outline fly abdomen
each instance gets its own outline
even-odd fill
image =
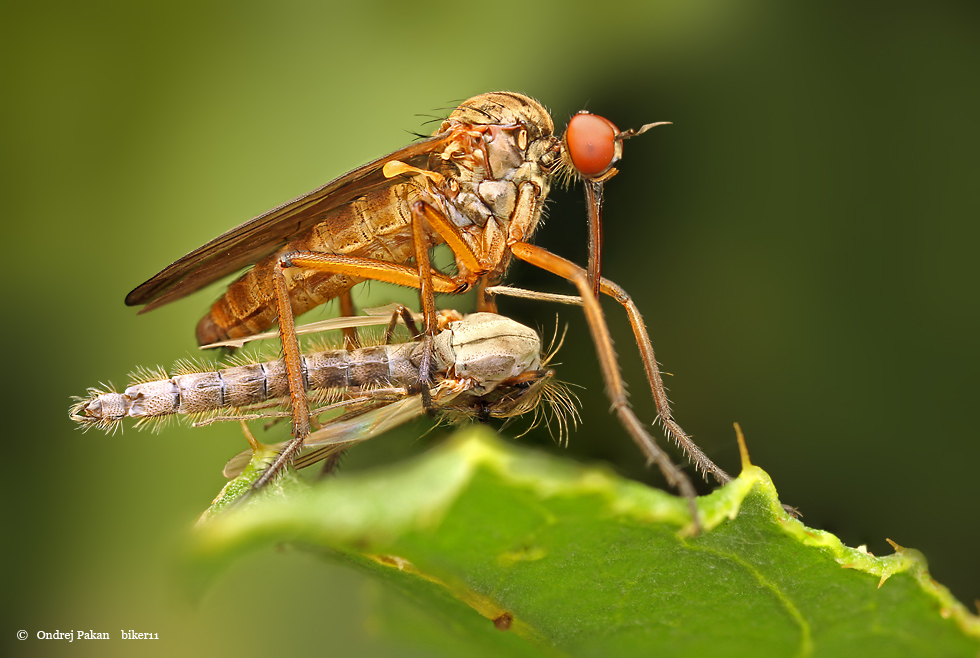
[[[270,329],[277,317],[273,281],[274,269],[282,252],[307,251],[400,263],[409,262],[415,255],[408,203],[417,196],[412,184],[394,184],[388,187],[376,190],[324,212],[318,218],[319,222],[303,233],[296,236],[277,252],[258,261],[253,268],[234,281],[197,325],[197,337],[199,345],[206,345],[234,338],[246,337]],[[344,293],[363,279],[352,275],[295,268],[285,272],[293,315],[298,316]],[[443,242],[438,234],[426,229],[430,242],[437,244]]]

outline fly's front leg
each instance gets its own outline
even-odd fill
[[[656,463],[670,485],[674,487],[688,499],[694,523],[700,529],[700,523],[695,502],[696,492],[688,476],[676,466],[654,440],[629,406],[624,385],[608,328],[598,301],[593,295],[591,286],[584,271],[577,266],[545,250],[523,242],[518,242],[511,245],[512,252],[516,257],[569,280],[577,287],[597,351],[601,369],[606,386],[606,392],[620,421],[650,461]]]
[[[672,416],[665,390],[650,340],[641,316],[635,304],[627,293],[620,286],[602,277],[600,284],[600,291],[612,297],[626,308],[636,341],[642,357],[647,377],[660,419],[669,433],[706,478],[709,471],[719,483],[724,484],[730,481],[731,477],[711,461],[686,434]],[[505,286],[494,286],[487,291],[495,295],[499,294],[527,299],[582,306],[582,297],[538,292]],[[574,264],[564,261],[568,266],[574,268]]]
[[[651,341],[639,311],[632,299],[621,287],[608,279],[602,278],[600,288],[601,292],[613,298],[625,308],[639,349],[658,415],[665,428],[702,474],[710,472],[717,481],[723,485],[733,479],[704,454],[673,418]],[[526,253],[529,257],[539,259],[531,262],[559,276],[571,280],[566,274],[573,273],[584,275],[584,270],[570,262],[545,250],[525,244],[518,247],[514,252],[519,258],[525,259],[518,252]],[[582,303],[581,298],[575,298],[573,302]]]
[[[440,212],[430,204],[420,200],[414,202],[411,207],[413,236],[420,281],[420,298],[425,325],[423,336],[424,342],[417,389],[411,392],[421,394],[423,405],[430,414],[434,412],[429,386],[431,382],[431,371],[434,347],[434,338],[438,330],[438,321],[434,298],[433,272],[429,257],[429,241],[425,228],[427,226],[438,233],[454,252],[457,260],[470,275],[457,278],[467,288],[486,272],[486,268],[466,243],[458,229]]]
[[[636,342],[640,351],[646,374],[653,396],[658,415],[665,428],[704,476],[709,472],[722,485],[732,480],[731,476],[717,466],[700,449],[673,418],[650,338],[638,309],[629,295],[618,285],[602,277],[600,289],[603,293],[612,297],[626,309]]]

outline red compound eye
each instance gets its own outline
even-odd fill
[[[569,122],[565,136],[567,150],[572,163],[578,172],[585,177],[593,177],[603,173],[610,167],[617,155],[617,145],[615,137],[620,131],[613,123],[603,117],[583,112],[575,115]]]

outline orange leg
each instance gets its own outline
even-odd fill
[[[430,207],[422,201],[416,201],[412,206],[412,229],[418,269],[420,302],[424,320],[423,339],[423,348],[419,371],[419,379],[414,389],[410,389],[411,393],[421,393],[423,407],[432,413],[434,411],[430,395],[429,384],[431,380],[431,368],[434,349],[434,338],[437,331],[437,321],[433,287],[434,279],[429,257],[429,246],[424,227],[426,212]]]
[[[477,311],[482,312],[497,313],[497,305],[492,295],[487,294],[486,290],[490,283],[487,276],[481,276],[478,282],[476,296]]]
[[[291,252],[283,255],[280,259],[280,268],[296,267],[318,271],[345,274],[350,276],[380,281],[413,288],[421,288],[419,270],[413,267],[374,259],[344,256],[319,252]],[[450,277],[440,272],[430,272],[434,292],[443,293],[461,293],[467,290],[470,283],[461,279]]]
[[[608,397],[621,422],[650,461],[656,463],[669,483],[689,499],[696,524],[697,516],[694,500],[696,493],[688,477],[672,462],[667,454],[658,446],[629,406],[625,389],[604,316],[584,270],[576,265],[541,248],[521,242],[511,245],[512,252],[516,257],[562,277],[576,285],[596,347]],[[638,325],[648,342],[640,348],[645,361],[649,358],[656,378],[651,380],[655,401],[662,420],[672,435],[692,457],[700,468],[708,468],[720,481],[731,479],[706,457],[672,419],[646,332],[638,313],[630,316],[636,332]],[[613,289],[603,285],[602,291],[611,294]]]
[[[285,255],[273,270],[280,335],[289,386],[292,412],[292,431],[293,437],[279,453],[273,462],[252,485],[252,491],[263,487],[292,461],[310,432],[310,416],[301,357],[295,326],[295,322],[290,304],[288,288],[283,269],[289,266]]]
[[[637,307],[628,294],[618,285],[602,277],[600,287],[601,292],[613,298],[626,309],[643,362],[658,414],[666,429],[702,473],[711,472],[717,481],[723,484],[731,480],[731,476],[717,466],[701,451],[673,418],[648,332]],[[512,245],[513,254],[517,257],[573,282],[578,286],[578,278],[586,276],[584,270],[576,265],[543,249],[524,243]],[[610,342],[606,359],[612,354],[612,347]],[[600,353],[600,362],[603,357]]]
[[[280,452],[276,459],[252,486],[253,491],[265,485],[292,461],[310,432],[310,415],[300,353],[284,270],[291,267],[343,274],[401,285],[419,289],[425,325],[422,336],[424,343],[417,393],[421,395],[424,407],[432,409],[429,390],[434,336],[438,328],[434,293],[461,293],[470,288],[483,271],[467,277],[451,277],[431,269],[428,252],[430,247],[425,228],[426,223],[443,237],[455,235],[453,245],[464,252],[456,255],[466,263],[478,264],[476,256],[465,244],[454,226],[433,207],[418,200],[412,206],[412,226],[417,268],[384,261],[316,252],[295,252],[283,254],[273,271],[279,328],[290,391],[293,426],[293,437]]]
[[[351,317],[355,315],[355,310],[353,304],[351,291],[347,290],[339,295],[340,307],[340,315],[343,317]],[[344,338],[344,349],[351,350],[360,346],[356,328],[352,327],[344,327],[342,331]]]

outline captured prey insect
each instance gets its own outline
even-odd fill
[[[293,317],[337,297],[343,314],[352,315],[351,286],[368,279],[418,288],[425,323],[424,342],[416,387],[427,406],[436,329],[435,293],[460,293],[476,287],[478,310],[495,310],[484,289],[502,278],[512,256],[571,281],[576,287],[590,327],[612,408],[649,461],[656,462],[670,484],[694,502],[695,490],[688,478],[656,443],[630,407],[606,322],[597,299],[599,292],[611,296],[626,309],[643,362],[660,421],[700,471],[724,483],[731,478],[704,455],[672,417],[651,342],[636,305],[621,287],[601,277],[601,218],[603,185],[618,172],[613,166],[622,157],[622,142],[659,124],[621,132],[610,120],[583,112],[572,117],[563,137],[556,136],[551,116],[539,102],[517,93],[495,92],[475,96],[458,106],[432,135],[356,169],[327,184],[236,227],[180,259],[128,294],[127,305],[145,305],[142,313],[181,298],[244,267],[255,265],[230,285],[197,326],[198,342],[205,344],[265,331],[278,320],[292,403],[293,441],[283,450],[272,469],[288,464],[311,430]],[[589,262],[586,270],[529,242],[540,220],[551,183],[556,177],[584,181],[589,219]],[[429,248],[445,243],[455,255],[456,274],[434,271],[430,265]]]
[[[556,418],[562,435],[567,429],[566,413],[577,423],[575,399],[562,385],[555,382],[537,332],[510,319],[491,313],[473,313],[464,317],[452,311],[441,312],[441,328],[434,341],[434,374],[430,397],[441,420],[512,418],[533,411],[535,422]],[[330,413],[341,413],[310,434],[304,445],[306,452],[297,466],[308,465],[427,413],[420,396],[410,390],[417,380],[424,347],[420,340],[347,350],[340,349],[311,351],[302,356],[306,394],[314,416]],[[71,408],[70,417],[85,428],[95,427],[112,432],[127,418],[135,418],[137,427],[151,425],[177,415],[193,418],[198,426],[220,421],[288,418],[289,387],[282,359],[220,368],[184,363],[171,375],[159,370],[139,370],[133,383],[121,393],[93,388]],[[241,456],[225,470],[230,478],[242,464]],[[269,480],[275,473],[268,471],[260,479]]]

